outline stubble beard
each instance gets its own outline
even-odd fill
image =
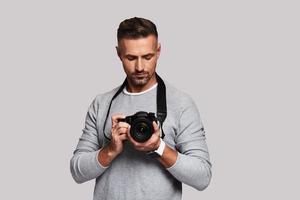
[[[150,80],[152,76],[148,73],[144,73],[142,74],[144,75],[140,76],[136,74],[132,74],[129,78],[132,85],[136,87],[141,87],[146,85]]]

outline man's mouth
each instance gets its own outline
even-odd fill
[[[139,74],[133,74],[134,77],[138,77],[138,78],[147,76],[147,74],[146,73],[143,73]]]

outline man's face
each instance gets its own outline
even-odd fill
[[[143,88],[145,86],[149,83],[155,80],[155,72],[157,61],[159,57],[160,53],[160,44],[158,44],[156,37],[152,35],[143,38],[135,39],[122,39],[118,44],[117,50],[119,58],[120,58],[123,65],[124,70],[127,75],[128,80],[133,87]]]

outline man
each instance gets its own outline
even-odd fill
[[[153,122],[153,133],[149,140],[138,142],[130,135],[131,125],[122,119],[139,111],[143,111],[157,113],[157,98],[158,78],[156,74],[156,66],[161,50],[156,27],[150,20],[135,17],[121,22],[118,29],[118,40],[117,53],[123,65],[124,70],[127,76],[124,89],[118,87],[106,93],[96,96],[89,108],[86,116],[85,127],[71,161],[71,174],[78,184],[92,179],[96,179],[94,191],[94,200],[106,199],[111,200],[120,200],[124,199],[133,200],[181,199],[182,193],[182,182],[187,184],[199,190],[205,189],[209,184],[211,177],[211,166],[202,123],[196,105],[188,95],[178,90],[166,82],[165,84],[166,92],[167,116],[163,124]],[[123,91],[113,98],[118,90]],[[165,135],[162,140],[162,131]]]

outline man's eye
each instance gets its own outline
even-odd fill
[[[131,61],[135,59],[134,57],[127,57],[128,60]]]
[[[149,60],[153,57],[151,56],[146,56],[145,59],[147,60]]]

